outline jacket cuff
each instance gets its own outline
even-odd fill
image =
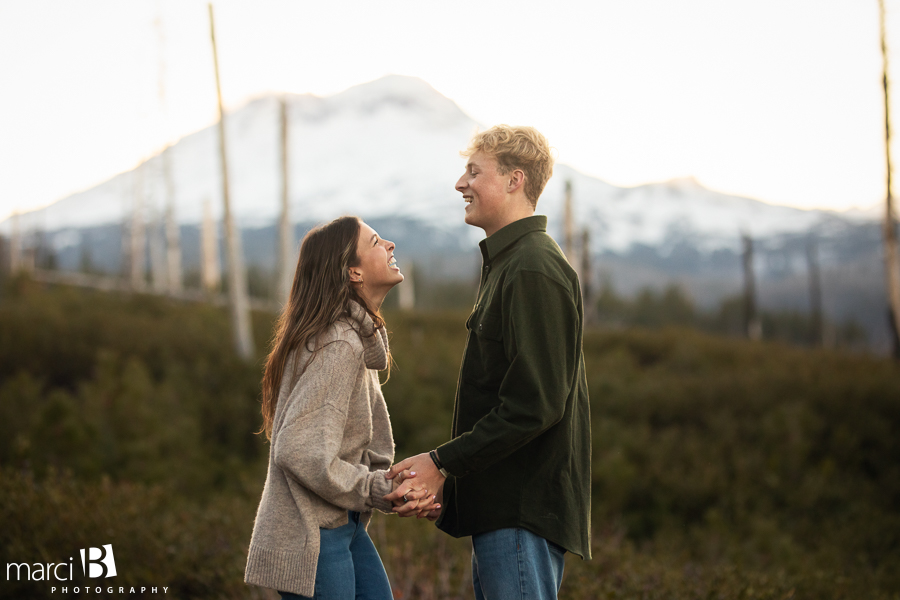
[[[386,471],[375,471],[372,475],[373,479],[370,494],[370,505],[374,508],[384,513],[391,514],[393,505],[390,501],[384,500],[383,496],[389,494],[392,490],[392,482],[384,478]]]
[[[452,476],[459,477],[466,475],[469,471],[461,448],[462,440],[458,437],[440,446],[436,450],[443,468]]]

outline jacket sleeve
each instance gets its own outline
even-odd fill
[[[385,479],[385,471],[370,471],[364,464],[352,464],[338,457],[347,421],[348,408],[351,398],[360,393],[366,373],[360,377],[359,369],[365,369],[360,353],[347,342],[340,341],[329,344],[320,350],[303,375],[302,385],[298,383],[291,392],[286,421],[273,438],[274,463],[290,477],[328,502],[345,509],[363,512],[376,508],[384,512],[391,512],[391,503],[382,498],[391,491],[391,482]]]
[[[570,289],[541,273],[522,271],[504,285],[502,302],[503,320],[502,328],[504,352],[509,366],[499,386],[499,403],[475,424],[471,431],[465,432],[437,449],[445,468],[453,475],[460,476],[483,470],[517,450],[562,419],[577,367],[579,329],[582,325],[577,305]]]

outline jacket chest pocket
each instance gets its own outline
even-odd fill
[[[466,368],[464,372],[464,376],[467,382],[481,388],[494,390],[498,389],[507,370],[509,365],[505,352],[502,328],[502,320],[500,315],[490,313],[472,314],[467,324],[470,330],[469,347],[466,358]]]

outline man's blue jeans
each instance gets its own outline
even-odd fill
[[[349,511],[349,523],[334,529],[320,529],[320,551],[317,565],[314,598],[318,600],[344,599],[369,600],[393,600],[392,590],[382,562],[372,542],[360,521],[358,512]],[[279,592],[284,600],[300,600],[306,597],[287,592]]]
[[[507,528],[472,536],[473,551],[472,560],[473,586],[477,600],[547,600],[556,599],[563,578],[565,549],[525,529],[519,528]]]

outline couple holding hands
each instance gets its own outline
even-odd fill
[[[472,580],[477,599],[557,598],[567,552],[590,558],[590,414],[582,351],[583,311],[579,280],[557,244],[546,234],[546,217],[534,215],[536,203],[552,173],[553,161],[546,138],[533,128],[498,126],[475,135],[466,151],[467,165],[456,186],[465,201],[465,223],[484,229],[486,238],[480,242],[483,264],[477,302],[466,324],[468,335],[457,387],[450,442],[395,464],[390,420],[377,372],[389,368],[391,360],[386,326],[379,310],[385,295],[404,279],[393,256],[394,246],[356,217],[343,217],[311,231],[303,240],[290,296],[279,320],[262,382],[262,414],[270,448],[268,472],[252,535],[244,581],[278,590],[283,598],[392,599],[392,593],[382,562],[366,531],[372,510],[427,518],[453,537],[472,536]]]

